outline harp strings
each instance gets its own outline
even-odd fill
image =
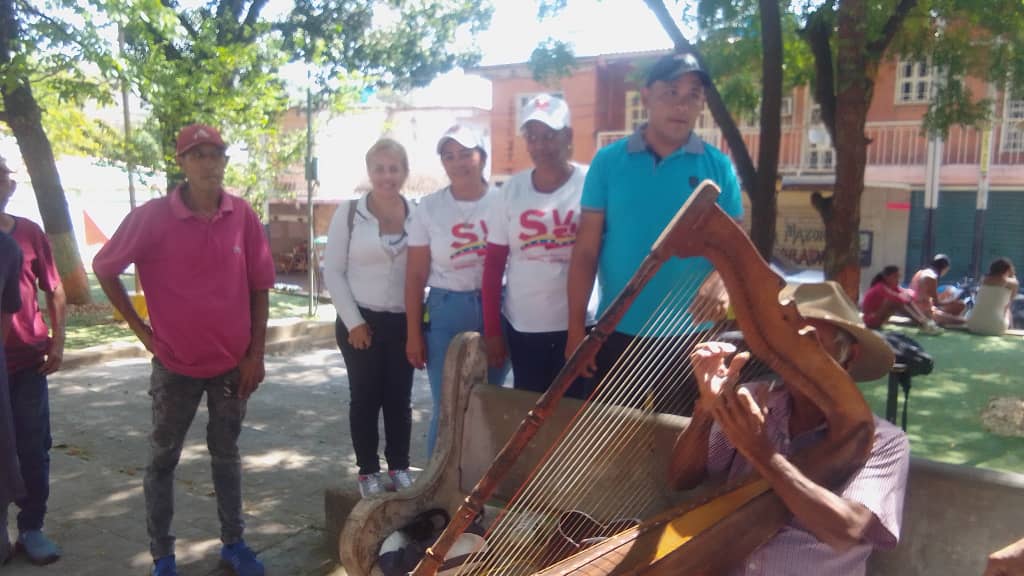
[[[642,515],[655,501],[664,477],[649,477],[642,464],[644,459],[669,455],[651,455],[648,448],[655,430],[655,411],[692,404],[699,394],[695,385],[680,394],[676,393],[685,382],[692,381],[693,371],[687,356],[700,341],[718,338],[725,323],[709,324],[697,319],[708,317],[715,305],[712,298],[695,305],[691,301],[705,278],[697,278],[676,285],[663,299],[597,387],[594,393],[491,527],[487,537],[487,551],[474,554],[455,573],[516,575],[530,573],[556,560],[569,551],[547,544],[557,530],[559,512],[570,509],[583,510],[599,522]],[[596,476],[610,476],[632,481],[620,491],[593,492]],[[582,528],[583,519],[562,525],[571,534]],[[749,363],[743,373],[754,370]]]
[[[668,382],[663,380],[653,389],[630,390],[625,384],[632,384],[645,379],[658,371],[652,361],[664,356],[672,341],[671,337],[650,340],[636,339],[606,378],[590,406],[595,409],[587,410],[559,445],[559,449],[541,467],[527,488],[516,500],[488,538],[490,549],[488,555],[493,561],[503,564],[502,574],[515,573],[508,569],[517,564],[527,571],[540,550],[533,534],[553,532],[554,524],[549,512],[578,504],[587,485],[586,479],[596,456],[617,461],[619,466],[632,464],[618,457],[643,422],[634,418],[632,427],[622,417],[622,405],[644,407],[649,413]],[[696,286],[680,286],[666,297],[641,334],[677,332],[688,323],[688,317],[666,313],[676,310],[681,298],[692,293]],[[650,495],[640,491],[625,499],[612,512],[637,509],[637,501],[650,500]],[[587,447],[602,447],[602,454],[596,454]],[[685,359],[670,355],[676,365]],[[604,509],[601,517],[609,513],[607,506],[597,506]],[[628,369],[638,365],[645,369],[638,371]],[[618,438],[618,442],[609,443],[609,437]],[[556,471],[558,475],[555,482],[550,481]]]

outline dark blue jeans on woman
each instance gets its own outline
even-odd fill
[[[538,332],[529,333],[518,331],[503,317],[515,388],[541,393],[545,392],[552,384],[565,363],[565,348],[568,331]],[[585,378],[577,378],[566,391],[565,396],[580,399],[586,399],[592,390],[590,380]]]
[[[411,394],[413,379],[413,368],[407,359],[405,349],[407,337],[405,313],[378,312],[360,307],[360,312],[372,332],[370,347],[362,350],[355,349],[348,343],[348,331],[340,319],[336,319],[336,341],[345,361],[350,393],[349,421],[352,440],[360,475],[380,472],[378,421],[383,412],[385,435],[385,458],[390,470],[408,469],[412,420],[411,411]]]

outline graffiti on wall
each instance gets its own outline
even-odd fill
[[[822,268],[823,264],[825,245],[825,227],[819,218],[809,219],[788,219],[783,222],[781,235],[777,239],[775,253],[802,267],[811,268]],[[867,230],[860,230],[860,267],[870,267],[873,244],[873,231]]]
[[[820,219],[788,219],[783,222],[782,232],[777,241],[775,252],[797,265],[808,268],[821,268],[823,263],[825,240],[825,232],[824,227]]]

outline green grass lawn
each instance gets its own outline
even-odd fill
[[[939,336],[918,335],[915,329],[905,329],[905,333],[916,339],[935,359],[935,369],[932,374],[913,378],[908,411],[908,431],[913,455],[944,462],[1024,473],[1024,438],[994,435],[983,427],[981,414],[992,398],[1000,397],[1024,397],[1024,337],[984,337],[958,331],[949,331]],[[875,414],[884,415],[887,392],[887,379],[862,384],[861,388]]]
[[[75,350],[120,341],[134,342],[135,337],[124,322],[118,322],[113,319],[113,310],[94,276],[90,274],[89,279],[93,304],[82,306],[69,306],[66,334],[66,349]],[[279,318],[306,317],[308,309],[308,301],[305,296],[270,291],[270,318]],[[125,277],[125,284],[131,291],[132,283],[129,277]],[[45,307],[45,300],[40,292],[40,305]],[[321,309],[326,305],[320,303]],[[326,304],[329,309],[331,304]]]

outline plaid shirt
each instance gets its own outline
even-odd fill
[[[840,553],[821,542],[793,517],[772,539],[752,553],[743,564],[731,572],[732,576],[778,576],[815,574],[821,576],[859,576],[865,574],[867,559],[873,548],[891,549],[898,543],[909,463],[909,443],[905,434],[897,427],[876,417],[874,443],[867,461],[837,493],[845,499],[860,503],[872,512],[874,517],[861,542]],[[778,451],[787,456],[798,452],[824,438],[825,426],[790,439],[788,425],[791,409],[790,396],[783,386],[771,386],[772,382],[758,382],[745,385],[753,390],[766,409],[766,430]],[[739,454],[716,423],[713,427],[709,439],[708,472],[712,477],[726,475],[729,481],[738,480],[754,471],[754,467]]]

